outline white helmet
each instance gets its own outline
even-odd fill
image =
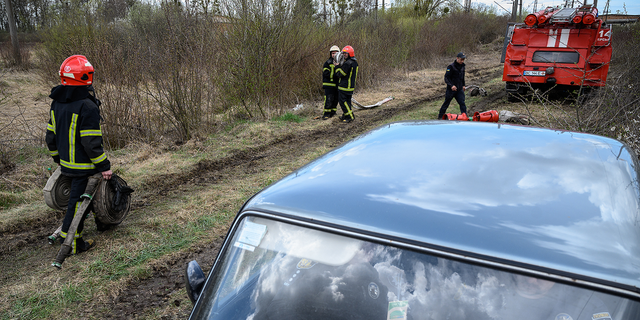
[[[333,51],[339,52],[341,51],[339,47],[335,45],[334,45],[330,48],[330,52],[335,52]]]

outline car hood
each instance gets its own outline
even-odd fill
[[[349,228],[509,261],[558,270],[633,286],[640,287],[640,222],[638,200],[638,178],[635,155],[622,143],[613,139],[582,133],[489,123],[432,121],[393,123],[368,132],[319,158],[257,194],[245,205],[244,210],[263,209],[296,215],[304,218]]]

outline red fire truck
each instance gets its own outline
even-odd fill
[[[503,75],[509,100],[514,101],[523,96],[531,89],[540,89],[546,92],[552,89],[556,91],[569,92],[581,89],[605,86],[612,52],[611,41],[611,27],[598,18],[598,10],[590,4],[579,8],[559,8],[549,7],[536,13],[527,15],[524,22],[510,25],[507,31],[502,59],[504,63]]]

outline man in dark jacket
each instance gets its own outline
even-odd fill
[[[465,87],[465,62],[466,56],[461,51],[457,56],[455,61],[448,66],[444,78],[447,87],[446,89],[445,100],[439,111],[438,118],[436,119],[442,119],[452,99],[455,98],[459,105],[461,114],[466,114],[467,110],[465,103],[465,97],[464,93]]]
[[[102,134],[100,126],[101,118],[99,108],[99,102],[91,93],[93,89],[92,84],[94,69],[85,56],[79,55],[73,55],[65,60],[61,65],[59,73],[62,84],[53,88],[49,97],[53,99],[50,111],[50,119],[47,127],[46,142],[53,160],[60,165],[62,174],[71,177],[71,184],[69,200],[66,214],[63,221],[61,237],[65,238],[69,236],[75,237],[72,243],[72,255],[88,250],[95,245],[93,240],[83,241],[82,232],[87,211],[78,226],[75,235],[68,235],[68,231],[79,206],[81,197],[87,185],[89,176],[101,172],[103,179],[110,179],[112,175],[109,162],[102,146]]]
[[[339,77],[335,74],[338,63],[336,59],[336,54],[339,54],[340,48],[334,45],[330,49],[330,56],[323,66],[323,87],[325,94],[324,108],[322,118],[324,120],[331,118],[336,114],[338,102],[338,83]]]
[[[352,95],[355,88],[358,69],[358,63],[355,57],[354,48],[349,45],[343,48],[342,53],[345,60],[336,72],[340,78],[338,86],[338,98],[343,114],[340,118],[342,123],[349,123],[355,119],[352,106]]]

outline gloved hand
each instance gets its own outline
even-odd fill
[[[112,209],[116,211],[120,211],[125,210],[128,203],[128,198],[134,189],[128,186],[120,184],[117,175],[114,173],[109,181],[109,184],[115,193],[113,198]]]

